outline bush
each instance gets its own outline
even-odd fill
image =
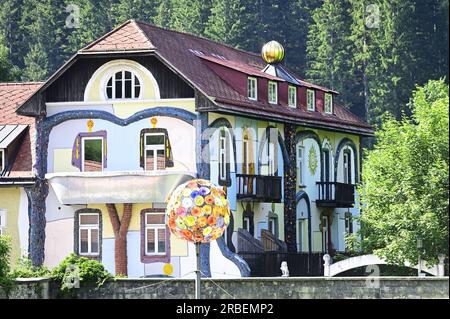
[[[6,236],[0,236],[0,286],[7,290],[11,287],[12,283],[12,279],[10,276],[10,255],[11,247],[10,238]]]
[[[70,289],[74,280],[79,280],[80,285],[87,283],[96,283],[99,287],[108,279],[112,279],[113,277],[110,273],[106,271],[103,265],[98,261],[89,259],[85,257],[80,257],[74,254],[71,254],[63,260],[56,268],[54,268],[51,274],[51,278],[57,281],[61,284],[61,290],[66,291]]]
[[[18,263],[11,273],[11,277],[14,278],[46,278],[50,276],[51,272],[48,268],[42,266],[38,267],[34,267],[31,262],[32,261],[27,258],[23,257],[19,259]]]

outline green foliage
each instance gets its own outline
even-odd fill
[[[77,276],[79,276],[80,284],[87,283],[95,283],[99,286],[103,284],[106,280],[114,278],[113,276],[105,270],[104,266],[98,261],[94,260],[84,257],[80,257],[72,253],[61,262],[58,266],[54,268],[51,274],[51,278],[57,281],[61,284],[61,291],[68,291],[68,282],[70,282],[70,277],[73,276],[72,272],[70,271],[71,267],[77,270]]]
[[[11,64],[9,60],[8,52],[8,48],[4,45],[4,38],[0,33],[0,81],[6,81],[10,79],[10,74]]]
[[[43,266],[37,267],[33,266],[31,260],[27,258],[23,257],[22,258],[21,257],[11,273],[11,277],[14,278],[45,278],[49,277],[51,273],[49,269]]]
[[[8,236],[0,235],[0,286],[4,289],[8,290],[11,286],[12,284],[12,280],[9,274],[10,268],[10,258],[11,244],[11,240]]]
[[[45,80],[48,73],[48,65],[47,56],[45,52],[44,48],[42,44],[36,44],[31,47],[29,52],[25,58],[25,67],[22,74],[22,80],[27,81],[40,81]]]
[[[377,143],[374,150],[367,152],[363,168],[363,183],[359,190],[362,205],[361,226],[362,243],[361,248],[368,253],[372,252],[392,263],[398,264],[407,261],[415,264],[419,256],[431,264],[436,263],[438,254],[448,255],[449,245],[448,220],[449,200],[449,86],[442,81],[431,81],[423,87],[417,89],[410,104],[413,113],[411,117],[404,116],[402,120],[396,120],[391,116],[386,116],[381,129],[376,133]],[[417,249],[417,241],[420,237],[423,242],[423,249]]]

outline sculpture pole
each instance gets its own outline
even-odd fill
[[[198,241],[196,244],[195,242],[196,256],[196,265],[197,265],[196,269],[195,290],[195,299],[201,299],[201,294],[200,292],[201,288],[201,284],[200,257],[200,244]]]

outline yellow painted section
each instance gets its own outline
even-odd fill
[[[188,256],[188,245],[187,241],[180,239],[179,239],[172,234],[170,236],[170,248],[171,256],[174,257],[184,257]]]
[[[235,127],[236,129],[236,121],[234,116],[230,115],[221,114],[217,113],[210,113],[212,112],[208,113],[208,125],[215,121],[216,119],[220,118],[224,118],[228,120],[234,129]]]
[[[128,101],[114,102],[113,105],[114,114],[118,117],[123,118],[127,118],[136,113],[143,110],[156,107],[175,107],[179,108],[195,113],[195,99],[164,99],[152,101],[145,101],[138,103],[134,100]]]
[[[233,214],[234,227],[234,231],[238,232],[238,229],[243,227],[243,216],[244,208],[242,207],[242,203],[238,201],[237,204],[237,210],[232,212]],[[245,206],[245,203],[244,204]]]
[[[12,268],[16,263],[21,254],[18,223],[20,202],[20,188],[15,187],[0,188],[0,209],[6,209],[6,227],[4,230],[3,234],[11,237],[11,264]]]
[[[53,171],[54,173],[61,172],[77,172],[80,170],[72,165],[72,149],[54,149],[54,164]]]
[[[102,101],[102,95],[105,89],[104,84],[105,86],[108,80],[107,76],[110,72],[110,68],[106,68],[98,73],[94,79],[91,79],[91,85],[87,94],[87,101]],[[156,93],[153,82],[149,76],[140,68],[136,67],[133,67],[133,70],[140,80],[142,94],[141,99],[153,99],[157,98]],[[113,69],[116,65],[116,64],[110,65]]]

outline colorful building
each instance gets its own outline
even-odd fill
[[[33,186],[30,191],[28,220],[17,218],[19,224],[30,225],[28,252],[33,263],[54,266],[71,252],[101,261],[109,271],[134,277],[168,275],[185,278],[193,271],[195,259],[194,246],[171,236],[164,223],[164,212],[167,198],[173,188],[183,182],[196,177],[207,179],[225,188],[232,211],[232,223],[223,237],[209,245],[202,245],[202,270],[207,276],[218,277],[249,276],[249,267],[238,253],[254,249],[308,252],[345,251],[344,235],[359,228],[351,218],[356,215],[354,186],[360,179],[361,137],[373,135],[371,127],[334,101],[337,92],[304,81],[282,64],[284,50],[274,41],[264,47],[263,56],[243,51],[203,38],[131,20],[82,49],[21,104],[16,115],[29,118],[36,128]]]

